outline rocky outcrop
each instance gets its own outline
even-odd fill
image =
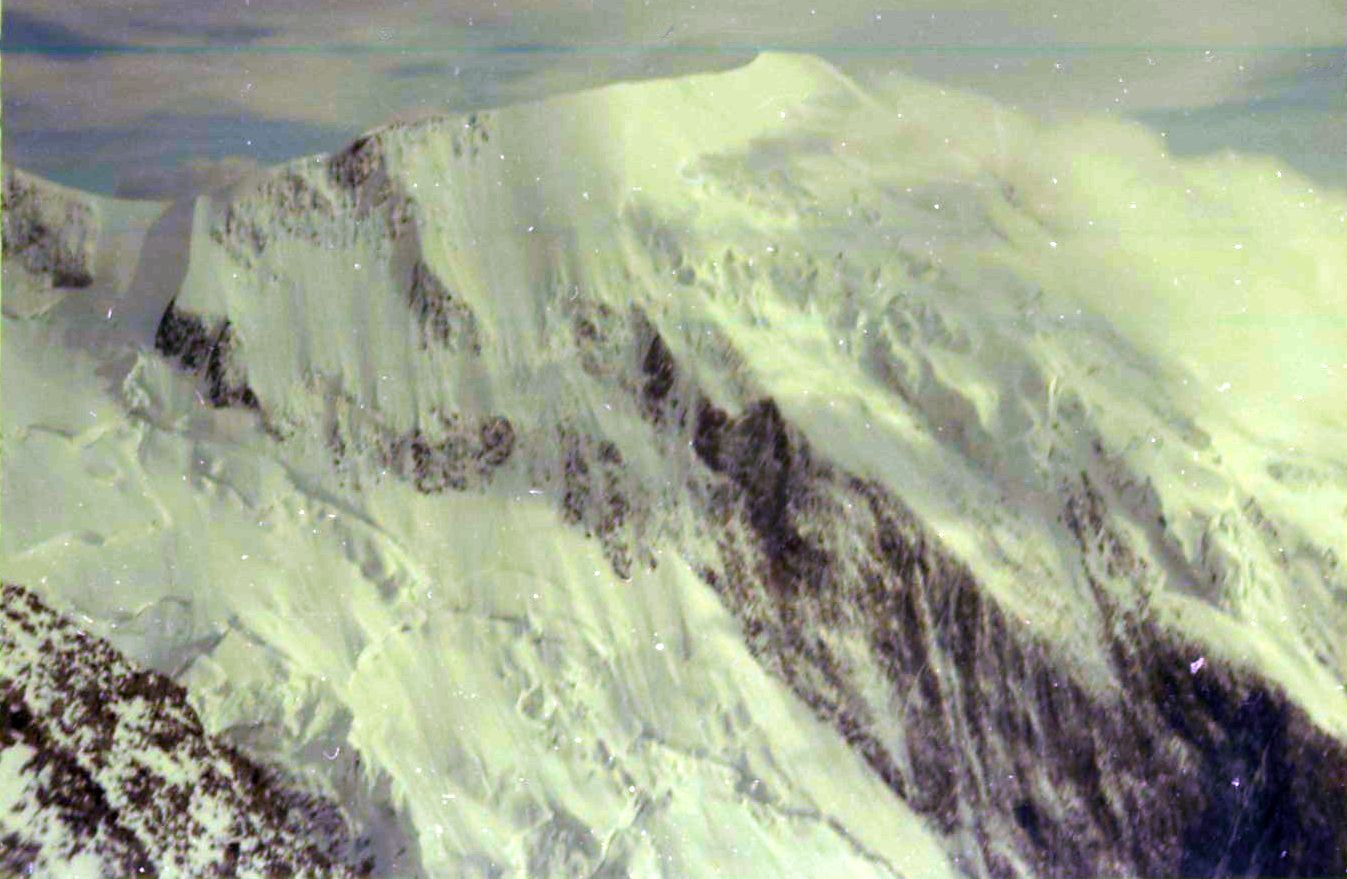
[[[3,260],[19,265],[36,280],[56,288],[85,288],[93,282],[93,265],[99,229],[99,218],[91,201],[54,185],[40,181],[10,167],[4,167],[3,202],[0,206],[0,223],[3,227]]]
[[[897,793],[962,843],[964,864],[971,876],[1329,875],[1347,866],[1347,748],[1316,729],[1290,700],[1249,670],[1213,664],[1192,668],[1201,650],[1159,627],[1143,608],[1120,609],[1098,590],[1119,689],[1106,697],[1072,673],[1070,659],[1026,632],[882,488],[821,464],[768,400],[733,418],[708,406],[697,420],[696,452],[721,478],[712,509],[737,522],[741,540],[722,543],[722,568],[705,572],[738,611],[757,654],[845,736]],[[862,695],[862,678],[870,668],[882,669],[891,699],[879,705]],[[1097,508],[1071,525],[1089,542],[1108,526]]]
[[[376,441],[378,463],[425,494],[439,493],[448,490],[462,491],[489,481],[495,470],[508,461],[514,450],[516,439],[513,424],[504,416],[488,416],[472,424],[456,414],[440,419],[436,436],[417,430],[404,434],[383,433]]]
[[[408,289],[407,300],[421,330],[421,345],[423,349],[433,346],[444,348],[452,352],[481,353],[481,341],[475,314],[463,299],[450,291],[439,275],[422,261],[418,260],[414,264]]]
[[[648,504],[625,472],[621,448],[562,429],[562,516],[599,541],[618,575],[628,574],[645,532],[670,533],[669,521],[695,522],[696,533],[675,537],[685,558],[736,614],[753,654],[844,738],[888,786],[945,834],[957,864],[968,876],[1015,877],[1334,875],[1347,868],[1347,745],[1320,730],[1288,696],[1253,668],[1206,658],[1204,648],[1160,623],[1144,597],[1127,606],[1103,585],[1118,578],[1137,584],[1140,596],[1154,577],[1147,549],[1128,539],[1129,504],[1112,496],[1113,458],[1100,446],[1092,451],[1099,475],[1084,471],[1060,487],[1061,525],[1076,541],[1092,590],[1081,620],[1104,620],[1096,635],[1106,647],[1112,683],[1089,679],[1062,646],[1033,634],[884,486],[838,467],[804,438],[770,397],[751,399],[736,412],[711,401],[648,318],[635,309],[624,318],[599,306],[577,310],[575,342],[590,359],[585,370],[623,392],[649,425],[659,449],[688,480],[675,498]]]
[[[458,119],[386,126],[356,139],[344,149],[328,157],[294,161],[234,195],[210,229],[211,239],[225,248],[240,264],[251,267],[259,256],[279,240],[294,239],[329,247],[344,247],[361,240],[386,242],[396,240],[415,230],[418,211],[417,198],[402,185],[396,173],[390,169],[390,154],[401,135],[410,130],[420,140],[430,136],[447,138],[454,157],[474,161],[490,139],[490,113],[477,112]]]
[[[265,251],[279,235],[290,235],[313,242],[321,241],[320,230],[337,222],[340,205],[338,200],[321,185],[313,180],[313,172],[306,168],[294,168],[277,174],[264,180],[255,191],[230,204],[210,230],[211,239],[225,247],[238,258],[244,261]],[[264,204],[269,210],[258,210]]]
[[[498,471],[516,458],[520,441],[515,425],[505,415],[491,414],[474,417],[458,412],[443,412],[435,408],[425,414],[421,426],[408,430],[392,427],[373,410],[338,390],[330,387],[325,391],[328,403],[322,433],[333,468],[356,486],[362,469],[372,466],[376,480],[389,477],[404,481],[423,494],[437,494],[449,491],[479,490],[490,483]]]
[[[1204,649],[1161,623],[1143,598],[1126,606],[1102,585],[1111,578],[1149,582],[1148,552],[1125,537],[1129,509],[1097,481],[1112,479],[1107,450],[1094,449],[1099,475],[1085,471],[1061,486],[1061,526],[1076,539],[1093,590],[1081,619],[1099,619],[1113,682],[1088,679],[1062,646],[1033,634],[884,485],[841,469],[806,440],[769,396],[752,398],[736,411],[711,401],[646,315],[574,304],[573,335],[585,372],[623,395],[686,484],[652,502],[658,487],[633,484],[622,447],[566,423],[527,439],[518,457],[551,484],[561,517],[601,545],[617,575],[629,577],[634,564],[656,565],[647,540],[690,522],[696,533],[672,537],[686,559],[738,617],[753,654],[842,736],[886,784],[944,834],[959,866],[968,876],[1013,877],[1332,875],[1347,867],[1347,746],[1320,730],[1291,699],[1252,668],[1202,658]],[[399,473],[429,473],[433,444],[404,443]],[[465,482],[417,479],[420,490],[463,489]]]
[[[103,876],[178,876],[353,877],[369,874],[370,865],[353,862],[349,831],[339,810],[331,803],[248,758],[204,730],[183,689],[164,676],[136,667],[107,643],[84,632],[18,585],[6,584],[0,596],[0,754],[6,802],[0,813],[0,872],[12,875],[60,875],[73,861],[94,862]]]
[[[556,428],[555,447],[561,454],[561,461],[551,469],[560,475],[559,497],[561,517],[567,522],[582,529],[586,536],[599,542],[615,573],[625,579],[630,576],[640,550],[633,534],[650,516],[646,499],[635,492],[630,484],[621,450],[613,441],[590,436],[568,424],[561,424]],[[654,568],[654,558],[646,551],[639,562]]]
[[[1204,650],[1161,626],[1144,603],[1123,608],[1099,585],[1105,577],[1146,577],[1144,557],[1111,525],[1111,506],[1086,474],[1064,490],[1063,523],[1077,537],[1089,570],[1117,685],[1105,692],[1073,670],[1072,659],[1013,619],[897,498],[878,483],[846,473],[815,452],[770,398],[756,400],[734,415],[688,390],[695,414],[689,434],[668,445],[671,454],[690,445],[701,472],[687,494],[716,552],[694,557],[703,577],[738,615],[754,654],[845,738],[894,791],[948,835],[958,864],[969,876],[1013,877],[1335,875],[1347,868],[1347,746],[1318,729],[1286,695],[1249,668],[1196,660]],[[668,424],[662,408],[679,371],[666,343],[651,340],[643,350],[640,402],[654,425]],[[885,680],[877,699],[875,671]]]
[[[229,320],[217,320],[211,326],[202,318],[180,311],[171,303],[162,318],[156,333],[155,344],[157,350],[184,370],[198,375],[202,386],[202,399],[215,408],[240,407],[255,410],[259,408],[257,397],[247,383],[234,351],[235,341],[233,330]]]

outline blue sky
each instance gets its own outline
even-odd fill
[[[1049,118],[1086,112],[1123,113],[1164,131],[1173,152],[1188,154],[1229,149],[1273,154],[1324,185],[1347,187],[1347,112],[1341,4],[1300,0],[1279,4],[1275,17],[1263,5],[1194,0],[1189,3],[954,2],[938,4],[744,0],[719,4],[597,0],[458,0],[450,5],[422,0],[245,0],[228,4],[151,0],[52,5],[41,0],[8,0],[3,17],[5,159],[54,179],[99,191],[151,195],[214,179],[210,161],[234,168],[337,148],[362,130],[403,115],[486,106],[619,79],[723,66],[747,59],[755,48],[795,48],[819,52],[862,80],[897,70],[976,89]]]

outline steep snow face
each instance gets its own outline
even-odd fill
[[[1320,407],[1299,421],[1300,448],[1264,447],[1220,405],[1226,387],[1168,357],[1175,332],[1160,305],[1137,317],[1108,304],[1136,283],[1124,249],[1082,284],[1037,265],[1060,249],[1139,248],[1122,228],[1051,230],[1108,193],[1086,192],[1060,217],[1029,186],[1041,183],[1015,148],[1034,137],[1021,120],[992,108],[947,107],[952,117],[987,109],[1001,143],[939,146],[960,124],[903,126],[902,113],[854,91],[820,62],[769,56],[730,74],[614,88],[468,118],[379,131],[329,161],[299,161],[217,207],[201,202],[188,273],[175,311],[208,317],[192,343],[160,338],[193,368],[204,364],[213,394],[257,395],[267,424],[283,435],[322,433],[331,443],[379,446],[382,459],[420,458],[416,435],[482,463],[511,453],[476,436],[510,423],[510,445],[574,418],[621,421],[620,363],[575,366],[652,332],[697,370],[710,396],[740,405],[768,394],[833,458],[885,481],[963,552],[1008,601],[1048,630],[1086,604],[1075,548],[1060,525],[1060,483],[1090,461],[1126,496],[1131,527],[1164,558],[1188,559],[1163,591],[1214,602],[1235,597],[1206,570],[1221,563],[1216,533],[1241,526],[1207,522],[1252,500],[1300,506],[1295,486],[1314,485],[1331,506],[1341,441],[1310,426],[1341,417]],[[1331,310],[1342,260],[1310,238],[1299,298]],[[1247,590],[1321,594],[1300,624],[1346,622],[1318,586],[1249,582]],[[1308,515],[1292,541],[1321,557],[1341,536]],[[1347,659],[1329,636],[1314,646],[1334,678],[1343,676]],[[661,482],[667,461],[623,462],[642,485]],[[1057,586],[1026,595],[1015,569],[1040,572]],[[1239,456],[1243,496],[1216,461]],[[1331,560],[1308,561],[1321,583],[1334,584]],[[1225,356],[1180,352],[1210,373]],[[1279,277],[1253,271],[1248,285],[1274,290]],[[1231,536],[1237,552],[1257,552],[1261,541]],[[1098,642],[1087,634],[1076,646],[1087,661]],[[932,117],[919,92],[903,102]],[[1160,516],[1177,519],[1173,534],[1157,532]],[[1304,401],[1282,400],[1291,419]],[[1289,370],[1300,359],[1281,345]],[[1320,229],[1323,207],[1305,226]],[[1179,183],[1185,169],[1165,166]]]
[[[810,58],[769,55],[728,73],[630,85],[376,131],[336,156],[305,158],[165,213],[150,232],[135,279],[108,292],[133,317],[97,323],[67,305],[40,321],[6,321],[5,570],[86,614],[126,651],[183,679],[209,727],[321,780],[375,840],[378,870],[395,875],[1061,875],[1328,872],[1343,869],[1342,774],[1307,772],[1308,762],[1347,768],[1347,585],[1340,564],[1347,499],[1339,335],[1314,317],[1343,310],[1342,204],[1262,162],[1175,163],[1130,129],[1101,124],[1044,132],[1004,109],[915,82],[869,95]],[[32,472],[61,477],[80,508],[50,512]],[[1289,290],[1298,298],[1277,326],[1219,319],[1263,311]],[[71,338],[101,340],[90,355],[59,355]],[[65,398],[36,392],[40,375],[70,391]],[[1235,218],[1229,250],[1211,217]],[[1249,226],[1261,210],[1281,224]]]

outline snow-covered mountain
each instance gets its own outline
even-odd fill
[[[72,258],[26,260],[4,295],[44,299],[5,315],[3,571],[140,662],[181,682],[207,730],[331,797],[370,846],[376,876],[1022,876],[1331,874],[1347,868],[1346,466],[1347,306],[1346,202],[1259,158],[1175,162],[1141,130],[1098,119],[1045,130],[1003,107],[911,80],[867,93],[811,57],[767,54],[734,71],[627,85],[373,131],[336,155],[303,158],[193,201],[158,206],[77,196],[25,177],[26,199],[75,219],[6,229],[6,254],[81,252],[88,279],[54,278]]]

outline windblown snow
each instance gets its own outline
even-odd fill
[[[908,79],[865,93],[818,59],[771,53],[735,71],[632,84],[374,131],[337,155],[302,158],[219,192],[172,204],[50,201],[79,224],[28,223],[24,273],[4,277],[3,573],[138,661],[181,682],[206,728],[338,801],[388,876],[787,876],[1094,875],[1203,865],[1220,816],[1112,851],[1104,841],[1056,861],[1046,853],[1085,805],[1099,840],[1145,803],[1146,770],[1054,740],[1044,729],[1088,726],[1099,711],[1124,731],[1154,727],[1157,773],[1219,740],[1210,777],[1250,762],[1235,728],[1256,698],[1297,779],[1313,753],[1347,767],[1347,439],[1347,195],[1316,190],[1271,159],[1235,155],[1176,161],[1142,128],[1097,118],[1048,129],[989,101]],[[1339,789],[1288,786],[1251,758],[1248,797],[1294,797],[1301,827],[1338,826],[1296,850],[1293,827],[1272,834],[1308,871],[1346,859]],[[1224,802],[1203,769],[1166,775],[1198,813]],[[1221,864],[1254,868],[1272,856],[1234,829]],[[1140,685],[1161,680],[1196,692],[1182,712]],[[71,261],[93,267],[78,291],[69,288]],[[1206,726],[1172,720],[1191,707]]]

